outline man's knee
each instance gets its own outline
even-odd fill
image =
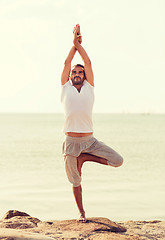
[[[77,187],[80,186],[81,182],[81,177],[78,171],[77,166],[77,158],[69,155],[66,155],[65,158],[65,168],[67,176],[69,181],[73,186],[73,187]]]
[[[107,161],[108,165],[115,167],[120,167],[123,163],[123,159],[120,155],[116,153],[115,155],[116,156]]]
[[[120,167],[123,163],[123,158],[119,155],[118,155],[116,163],[116,166],[114,167]]]

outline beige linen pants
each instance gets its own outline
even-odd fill
[[[77,167],[77,157],[82,153],[86,153],[94,155],[103,158],[107,160],[108,165],[115,167],[119,166],[123,163],[123,159],[119,154],[109,147],[102,142],[99,141],[91,135],[90,136],[82,137],[74,137],[66,136],[65,140],[63,144],[63,154],[64,156],[66,173],[69,181],[73,184],[74,187],[78,187],[81,183],[81,177],[79,174]]]

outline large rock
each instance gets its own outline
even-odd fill
[[[126,229],[118,224],[115,223],[106,218],[100,218],[89,218],[87,222],[85,223],[80,223],[75,220],[52,221],[46,222],[42,222],[38,223],[38,230],[43,233],[48,234],[52,237],[56,236],[56,238],[61,239],[88,239],[88,237],[95,234],[99,232],[105,233],[106,232],[124,232],[127,230]]]
[[[1,228],[0,231],[0,239],[7,240],[54,240],[54,238],[48,237],[44,235],[32,233],[29,233],[18,230],[12,229]]]
[[[122,222],[121,225],[127,228],[127,233],[129,236],[133,236],[135,235],[143,237],[144,240],[150,240],[148,239],[159,240],[165,240],[165,221],[162,221],[154,220],[152,221],[130,221]]]
[[[47,224],[51,225],[51,228],[56,228],[62,231],[82,231],[82,228],[84,232],[92,232],[99,231],[118,232],[126,232],[126,228],[106,218],[102,218],[100,217],[98,218],[88,218],[87,222],[85,223],[80,223],[75,220],[68,220],[58,221],[46,222],[42,222],[38,224],[38,227],[44,227],[44,225],[46,226]]]
[[[9,219],[16,216],[31,216],[27,214],[28,213],[18,211],[16,210],[10,210],[3,216],[2,220],[7,219]]]
[[[20,229],[33,228],[37,227],[37,223],[41,222],[40,221],[39,219],[32,217],[26,213],[15,210],[10,210],[5,214],[0,222],[0,228],[7,228]]]

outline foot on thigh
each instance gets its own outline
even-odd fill
[[[77,158],[77,167],[80,175],[81,177],[81,170],[82,166],[85,161],[89,161],[98,163],[106,165],[108,165],[107,160],[103,158],[90,154],[86,153],[81,153]]]

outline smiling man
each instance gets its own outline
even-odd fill
[[[85,50],[81,45],[82,41],[82,37],[80,33],[80,26],[77,24],[73,31],[74,35],[73,46],[70,51],[65,61],[64,67],[61,78],[62,91],[61,96],[61,100],[64,106],[65,116],[65,120],[64,131],[66,136],[65,140],[63,144],[63,151],[65,162],[65,166],[68,179],[73,185],[73,192],[77,205],[80,215],[78,219],[79,222],[86,222],[86,218],[82,198],[81,175],[81,170],[84,162],[89,161],[95,162],[106,165],[117,167],[121,166],[123,162],[123,158],[119,154],[109,147],[103,143],[97,140],[93,135],[92,112],[94,101],[94,77],[91,62]],[[71,68],[71,63],[74,56],[77,51],[80,55],[84,63],[84,66],[79,64],[75,65]]]
[[[73,66],[73,68],[71,72],[71,80],[74,86],[75,85],[80,85],[79,88],[76,89],[79,89],[79,93],[80,91],[80,90],[85,79],[85,77],[84,66],[80,64],[76,64],[78,65]]]

